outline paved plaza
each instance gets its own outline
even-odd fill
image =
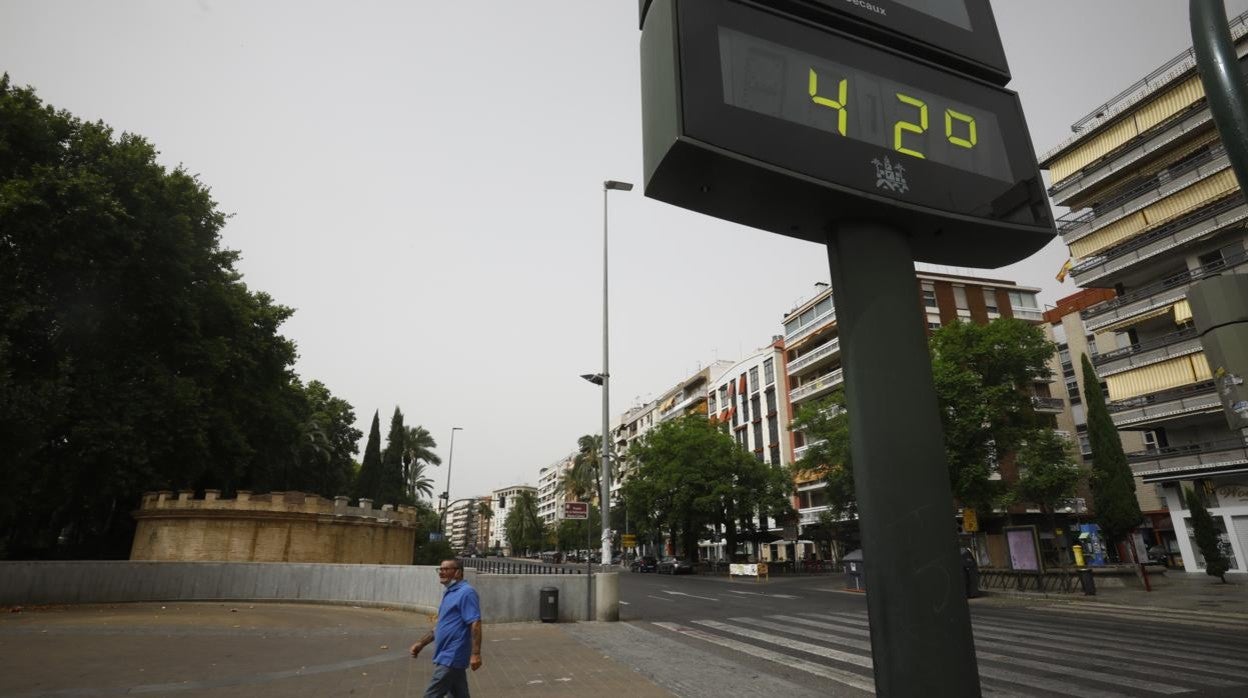
[[[141,695],[198,697],[263,695],[267,698],[330,696],[362,696],[380,698],[420,695],[431,673],[431,650],[413,660],[407,649],[431,625],[430,617],[403,611],[326,605],[200,602],[34,607],[9,612],[0,618],[0,695],[10,698]],[[598,696],[671,696],[642,676],[574,639],[569,631],[578,626],[514,623],[484,626],[483,669],[469,673],[473,696]]]

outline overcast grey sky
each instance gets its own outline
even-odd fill
[[[46,103],[151,139],[165,164],[197,173],[230,218],[223,244],[241,251],[246,283],[298,311],[282,330],[299,346],[298,371],[305,380],[319,379],[355,406],[361,431],[379,408],[384,429],[395,404],[435,436],[445,457],[452,425],[465,428],[456,436],[452,496],[470,496],[511,483],[536,483],[538,469],[573,449],[578,435],[600,431],[600,392],[577,375],[601,370],[601,182],[607,178],[642,183],[637,6],[635,0],[431,0],[352,2],[0,0],[0,67],[17,84],[32,84]],[[781,331],[781,316],[829,276],[824,248],[699,216],[640,196],[639,189],[611,199],[611,361],[613,414],[661,392],[709,360],[740,358]],[[1186,0],[995,0],[994,10],[1037,151],[1044,152],[1068,136],[1070,124],[1189,45]],[[1059,241],[1010,268],[976,273],[1041,287],[1045,304],[1078,289],[1053,279],[1067,253]],[[1226,0],[1228,16],[1245,11],[1248,0]],[[442,489],[446,466],[433,475]]]

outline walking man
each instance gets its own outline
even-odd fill
[[[423,698],[469,698],[469,693],[466,669],[470,667],[474,671],[481,667],[482,626],[477,592],[463,580],[463,564],[457,559],[442,560],[438,570],[439,580],[445,588],[435,628],[411,646],[410,653],[416,658],[422,649],[431,643],[435,644],[433,660],[434,670]]]

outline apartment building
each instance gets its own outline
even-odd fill
[[[512,552],[506,536],[505,523],[507,515],[524,492],[533,496],[536,502],[538,494],[538,488],[528,485],[514,485],[494,490],[490,496],[493,515],[488,531],[484,538],[488,543],[489,551],[502,551],[504,555],[510,556]]]
[[[471,534],[469,528],[473,526],[471,513],[475,511],[476,499],[462,499],[456,501],[451,505],[447,516],[448,520],[447,529],[449,533],[449,542],[453,550],[457,552],[467,550]]]
[[[563,518],[563,502],[570,501],[563,488],[563,476],[572,467],[576,454],[574,452],[540,469],[537,488],[538,514],[542,522],[547,525],[553,525]]]
[[[813,296],[797,305],[783,317],[784,374],[787,378],[788,414],[795,415],[801,407],[827,397],[844,383],[838,327],[831,289],[827,283],[819,283]],[[1044,318],[1036,297],[1040,289],[1021,286],[1012,281],[920,271],[916,273],[916,302],[921,305],[928,333],[949,322],[986,323],[998,317],[1016,318],[1039,324]],[[827,556],[830,551],[820,549],[804,535],[829,508],[824,483],[817,473],[808,473],[795,480],[796,493],[794,504],[799,514],[796,545],[780,554]],[[1063,410],[1060,401],[1051,400],[1049,383],[1037,383],[1032,389],[1036,411],[1054,415]],[[812,445],[799,431],[792,434],[791,462],[801,459]],[[978,544],[983,558],[1000,557],[1000,553],[990,553],[988,540],[981,536]],[[1003,477],[1015,477],[1011,458],[1000,463]]]
[[[1074,135],[1041,157],[1041,167],[1049,171],[1053,203],[1072,209],[1058,224],[1073,261],[1069,271],[1077,286],[1112,290],[1113,296],[1079,311],[1085,330],[1097,336],[1114,332],[1120,338],[1090,357],[1106,388],[1113,420],[1121,432],[1137,432],[1143,447],[1127,454],[1140,486],[1160,485],[1178,550],[1173,559],[1191,573],[1204,567],[1192,541],[1182,490],[1189,486],[1202,495],[1231,554],[1233,574],[1248,570],[1248,437],[1228,428],[1216,391],[1214,378],[1192,322],[1186,291],[1197,281],[1226,273],[1248,273],[1248,210],[1216,131],[1190,49],[1170,60],[1071,125]],[[1247,12],[1230,22],[1240,60],[1240,74],[1248,74]]]
[[[758,350],[735,364],[730,364],[705,392],[706,409],[711,419],[726,427],[742,449],[752,454],[761,462],[776,468],[787,468],[791,457],[789,404],[784,373],[785,358],[782,339],[776,336],[771,344]],[[746,543],[747,552],[760,560],[784,559],[783,551],[797,542],[778,540],[757,550],[750,549],[751,543]],[[715,560],[727,558],[724,541],[708,539],[700,544],[702,558]],[[781,522],[769,518],[765,523],[766,529],[783,538]]]
[[[1080,465],[1089,470],[1092,463],[1084,401],[1085,385],[1079,357],[1086,354],[1093,360],[1103,352],[1116,351],[1126,339],[1126,334],[1109,331],[1089,331],[1082,321],[1082,311],[1116,297],[1112,289],[1089,288],[1058,300],[1055,307],[1045,312],[1045,319],[1050,331],[1050,339],[1057,344],[1058,352],[1050,363],[1059,387],[1056,391],[1070,407],[1057,416],[1059,430],[1076,444]],[[1136,476],[1136,497],[1146,520],[1138,535],[1142,552],[1159,543],[1178,556],[1176,539],[1161,486],[1153,484],[1145,484]],[[1123,430],[1118,433],[1124,452],[1136,452],[1145,449],[1144,432]],[[1089,514],[1090,493],[1085,482],[1075,503],[1066,513],[1074,514],[1084,523],[1091,521]],[[1106,385],[1098,382],[1098,389],[1105,393]]]

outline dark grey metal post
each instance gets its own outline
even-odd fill
[[[1197,65],[1208,103],[1215,123],[1242,191],[1248,179],[1248,89],[1241,74],[1235,48],[1231,38],[1222,0],[1189,0],[1190,28]]]
[[[828,238],[828,253],[850,414],[851,444],[863,546],[876,692],[881,696],[980,696],[976,657],[957,547],[953,505],[940,422],[911,252],[905,234],[888,226],[870,222],[839,223]]]

